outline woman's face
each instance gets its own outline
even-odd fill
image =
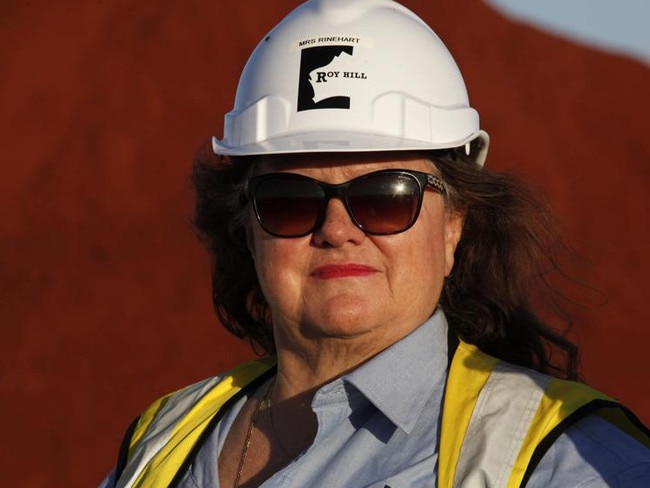
[[[367,235],[353,224],[342,202],[337,199],[330,200],[324,224],[311,234],[298,238],[280,238],[269,235],[260,227],[251,210],[248,226],[248,244],[254,260],[260,284],[271,309],[277,348],[281,350],[287,341],[324,341],[335,339],[370,341],[379,351],[405,336],[428,318],[436,307],[446,275],[452,270],[454,251],[462,230],[462,216],[447,210],[442,195],[433,191],[425,191],[419,218],[411,228],[399,234],[380,236]],[[254,175],[278,172],[289,172],[304,175],[329,183],[340,183],[364,174],[384,169],[405,169],[437,173],[430,161],[418,156],[397,153],[359,154],[324,154],[266,156],[255,162]]]

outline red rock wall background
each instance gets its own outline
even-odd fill
[[[153,398],[231,366],[250,355],[246,346],[227,336],[216,323],[211,311],[208,261],[190,228],[192,198],[187,175],[196,149],[212,134],[221,135],[223,114],[230,109],[239,72],[256,42],[298,1],[288,0],[235,2],[219,0],[26,2],[9,0],[0,7],[0,71],[2,175],[0,181],[0,320],[3,335],[0,344],[0,407],[4,424],[0,453],[3,486],[40,487],[94,487],[113,464],[124,428]],[[587,296],[591,307],[577,310],[576,330],[584,347],[583,364],[587,380],[633,407],[646,422],[650,421],[647,350],[650,333],[647,186],[650,182],[648,122],[650,73],[645,65],[575,45],[510,22],[477,0],[440,1],[404,0],[444,38],[464,71],[473,104],[494,141],[488,163],[491,168],[517,168],[547,194],[560,216],[567,241],[586,259],[579,263],[580,278],[603,294]]]

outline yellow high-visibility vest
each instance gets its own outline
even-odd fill
[[[581,383],[557,379],[526,368],[511,365],[481,352],[474,346],[460,342],[451,363],[443,405],[439,451],[438,488],[460,488],[466,486],[487,486],[513,488],[522,486],[553,440],[575,421],[589,414],[599,415],[635,437],[650,448],[650,435],[631,413],[609,397]],[[260,384],[274,372],[275,360],[263,359],[244,364],[225,374],[198,383],[166,396],[153,403],[139,418],[126,437],[116,477],[116,488],[158,488],[172,486],[179,481],[194,458],[203,438],[208,435],[242,390]]]

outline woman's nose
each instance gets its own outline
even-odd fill
[[[328,203],[324,220],[321,226],[314,231],[312,235],[313,242],[319,246],[338,247],[348,242],[360,243],[366,236],[365,232],[356,226],[348,212],[343,201],[337,198],[332,198]]]

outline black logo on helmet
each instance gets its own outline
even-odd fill
[[[343,87],[340,81],[346,78],[350,78],[349,73],[336,68],[341,57],[351,57],[353,53],[353,46],[328,45],[304,48],[301,53],[300,74],[298,92],[297,110],[302,111],[316,109],[350,109],[350,96],[341,95],[337,90]]]

